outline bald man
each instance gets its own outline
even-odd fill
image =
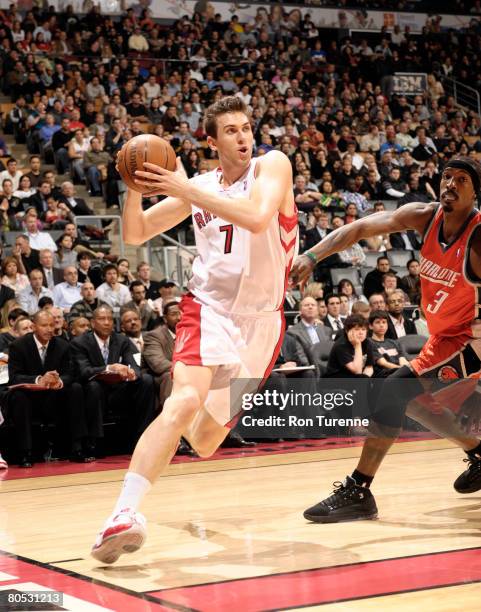
[[[68,314],[72,306],[72,305],[81,299],[81,285],[78,281],[78,274],[77,269],[73,266],[69,266],[64,269],[64,281],[55,286],[53,293],[54,304]]]

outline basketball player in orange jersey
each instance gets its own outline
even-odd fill
[[[182,318],[176,329],[176,342],[173,360],[173,390],[161,413],[144,432],[137,444],[117,503],[92,549],[92,557],[104,563],[113,563],[123,553],[136,551],[146,539],[145,520],[137,511],[143,497],[174,455],[181,436],[185,437],[200,456],[207,457],[215,451],[229,432],[229,425],[238,409],[229,392],[230,381],[234,378],[262,380],[268,376],[280,349],[284,328],[282,308],[288,275],[297,243],[297,212],[294,204],[291,166],[287,157],[279,151],[272,151],[260,158],[252,158],[253,136],[246,106],[237,96],[224,98],[206,109],[205,125],[209,146],[218,153],[220,168],[189,180],[182,171],[170,172],[156,165],[145,163],[145,171],[137,171],[138,183],[168,197],[147,211],[142,210],[140,193],[129,189],[123,213],[125,242],[138,245],[173,227],[192,214],[198,252],[188,293],[181,301]]]
[[[405,205],[393,212],[376,213],[336,230],[295,261],[292,273],[294,280],[303,281],[309,276],[316,262],[346,248],[362,239],[377,235],[414,229],[424,237],[421,255],[421,285],[422,303],[431,335],[419,355],[410,365],[399,368],[383,385],[371,421],[358,466],[334,491],[332,495],[304,512],[304,517],[311,521],[325,523],[376,518],[377,507],[369,487],[386,454],[399,433],[405,412],[433,432],[454,442],[467,453],[468,469],[459,476],[453,485],[458,493],[470,493],[481,489],[481,442],[475,437],[467,434],[457,425],[455,413],[439,404],[435,410],[424,407],[425,387],[432,389],[435,382],[479,376],[481,370],[481,213],[474,207],[481,187],[481,164],[467,157],[458,157],[447,163],[442,174],[440,203],[414,203]]]

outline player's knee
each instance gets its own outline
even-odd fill
[[[167,409],[164,409],[165,415],[176,428],[181,428],[190,423],[201,407],[201,402],[199,394],[195,388],[186,386],[179,390],[170,397]]]

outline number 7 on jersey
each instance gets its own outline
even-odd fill
[[[225,232],[226,234],[225,239],[224,254],[228,254],[231,253],[232,249],[233,230],[233,226],[234,225],[230,224],[228,225],[224,225],[219,227],[219,231],[221,232]]]

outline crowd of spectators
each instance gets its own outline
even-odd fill
[[[274,4],[268,10],[260,8],[251,23],[241,23],[235,14],[228,23],[199,9],[192,19],[184,17],[167,27],[153,19],[148,8],[131,7],[119,19],[104,15],[96,5],[84,16],[36,8],[21,15],[13,5],[0,13],[1,88],[14,105],[4,118],[5,129],[29,149],[28,168],[9,154],[7,143],[0,138],[4,167],[0,175],[0,219],[3,232],[19,231],[10,254],[2,258],[0,296],[3,360],[10,371],[10,384],[37,381],[72,394],[72,405],[84,406],[70,422],[71,457],[88,459],[97,455],[103,418],[119,394],[115,386],[93,378],[108,365],[138,404],[145,405],[127,429],[138,435],[169,393],[168,370],[178,316],[173,283],[166,280],[159,286],[150,280],[150,266],[141,262],[134,277],[127,262],[97,246],[106,229],[75,225],[75,216],[93,214],[92,199],[76,197],[75,184],[85,184],[91,196],[101,195],[109,206],[119,205],[124,187],[114,165],[119,148],[132,136],[149,131],[170,140],[190,177],[207,171],[217,163],[206,144],[202,118],[205,107],[226,93],[241,96],[251,112],[256,156],[277,148],[289,155],[294,173],[294,196],[298,207],[302,250],[309,248],[332,230],[359,217],[411,201],[436,200],[443,163],[457,153],[476,156],[481,152],[480,119],[476,112],[459,106],[445,90],[443,76],[481,88],[480,29],[474,22],[466,32],[440,32],[432,18],[420,37],[398,27],[371,35],[339,38],[336,31],[319,30],[309,15]],[[406,357],[398,339],[427,331],[422,315],[415,322],[410,316],[419,304],[419,237],[413,232],[371,238],[326,260],[315,269],[314,284],[304,296],[288,290],[285,307],[292,319],[278,365],[314,366],[315,374],[366,373],[346,366],[359,345],[369,348],[369,376],[399,366]],[[390,95],[390,75],[399,70],[429,73],[427,91],[416,96]],[[19,388],[21,412],[15,424],[24,466],[31,463],[31,392]],[[32,374],[21,360],[40,350],[51,333],[63,364],[54,377],[39,355]],[[409,251],[409,261],[404,274],[388,258],[397,251]],[[12,367],[8,347],[18,345],[21,349]],[[63,351],[67,350],[73,369],[66,372]],[[363,338],[369,328],[376,350]],[[374,253],[378,259],[374,271],[367,264]],[[324,360],[315,346],[330,348]],[[331,270],[341,270],[341,282],[335,281]]]

